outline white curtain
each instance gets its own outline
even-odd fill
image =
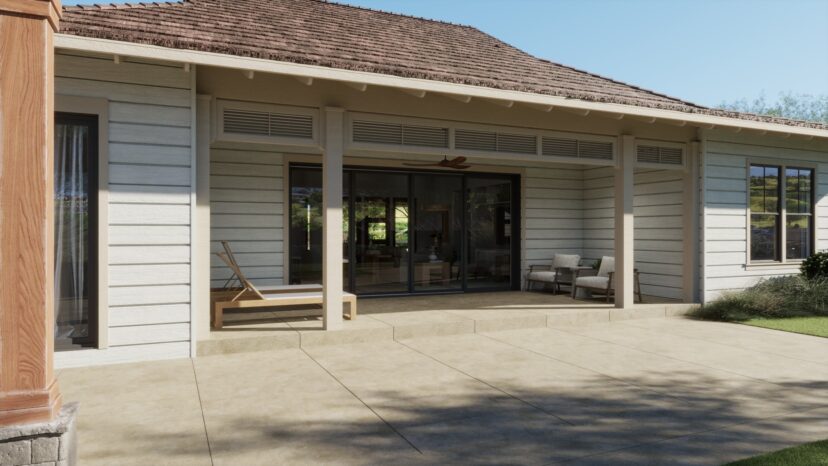
[[[80,338],[88,336],[88,320],[89,316],[87,275],[89,214],[88,195],[88,159],[89,155],[85,153],[88,146],[89,128],[83,125],[57,124],[55,128],[56,145],[55,150],[55,310],[56,322],[55,335],[57,339]]]

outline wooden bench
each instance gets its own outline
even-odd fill
[[[225,309],[238,309],[272,307],[285,307],[323,304],[323,297],[322,292],[282,292],[273,294],[265,294],[264,298],[240,299],[233,301],[216,301],[214,305],[213,320],[213,326],[218,329],[223,328],[223,314]],[[351,321],[357,317],[357,296],[351,293],[343,292],[342,297],[343,303],[348,305],[348,312],[343,315]],[[294,317],[317,316],[322,314],[322,309],[287,310],[278,312],[280,317]]]

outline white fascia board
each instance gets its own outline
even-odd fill
[[[338,69],[320,66],[293,63],[199,51],[178,49],[142,44],[61,34],[54,34],[54,48],[142,58],[286,75],[296,77],[319,79],[420,91],[467,96],[475,98],[502,100],[520,103],[627,115],[673,121],[685,121],[689,124],[718,126],[824,138],[828,138],[828,130],[771,123],[627,105],[586,101],[561,97],[414,78],[401,77],[368,72]]]

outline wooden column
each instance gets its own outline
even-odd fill
[[[635,147],[635,140],[633,136],[624,135],[620,139],[620,147],[619,162],[614,179],[615,219],[615,286],[615,308],[632,308],[634,304],[634,218],[633,210]]]
[[[0,426],[50,420],[60,411],[61,398],[53,371],[54,319],[53,283],[54,279],[53,174],[54,69],[53,34],[58,24],[60,5],[58,0],[1,0],[0,5]]]
[[[325,118],[325,145],[323,157],[323,296],[323,322],[325,330],[335,330],[342,328],[343,312],[342,292],[343,288],[343,236],[342,232],[343,218],[342,206],[343,188],[344,117],[344,111],[340,108],[326,108],[324,112]]]

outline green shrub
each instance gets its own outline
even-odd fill
[[[828,277],[819,276],[809,280],[801,276],[787,276],[764,280],[752,287],[742,291],[725,294],[714,302],[702,306],[694,315],[700,318],[716,320],[739,321],[757,317],[777,318],[784,317],[828,316]]]
[[[814,254],[803,261],[800,268],[802,273],[806,278],[811,279],[819,277],[828,277],[828,252],[825,251]]]

